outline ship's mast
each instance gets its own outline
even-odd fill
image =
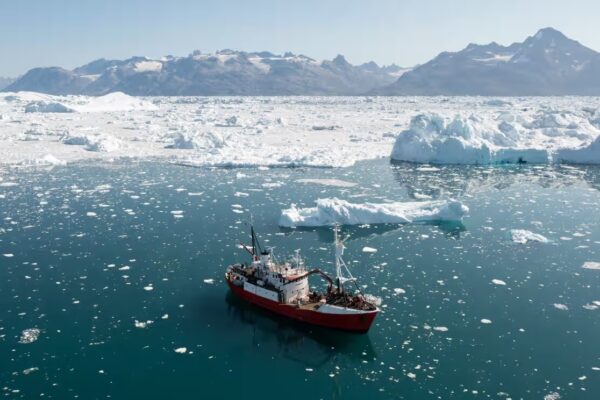
[[[344,247],[343,243],[339,239],[339,226],[336,224],[333,229],[334,231],[335,259],[336,277],[336,284],[339,292],[343,292],[343,285],[341,281],[342,279],[342,273],[341,268],[343,263],[342,258]]]
[[[251,232],[252,248],[253,260],[255,261],[259,259],[259,254],[263,253],[254,229],[252,222],[251,223]]]

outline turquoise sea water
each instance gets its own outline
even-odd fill
[[[4,170],[0,184],[0,393],[6,398],[101,399],[161,398],[366,399],[543,399],[546,395],[564,399],[600,399],[600,302],[600,270],[581,268],[586,261],[600,262],[600,169],[596,167],[453,167],[433,168],[391,164],[382,160],[361,163],[348,169],[198,169],[158,163],[82,164],[46,170]],[[462,223],[363,226],[344,229],[350,234],[345,257],[365,291],[382,297],[384,306],[368,335],[355,335],[303,326],[244,304],[231,296],[222,278],[226,265],[248,257],[236,244],[247,239],[248,228],[244,223],[252,212],[259,235],[282,259],[300,247],[308,265],[332,271],[332,233],[327,229],[280,229],[277,224],[280,210],[294,203],[309,207],[317,197],[335,197],[355,202],[413,201],[426,198],[458,198],[472,210]],[[525,229],[544,236],[550,242],[518,244],[511,239],[511,229]],[[341,179],[358,184],[349,188],[297,182],[298,179]],[[39,329],[38,339],[30,343],[19,343],[24,329]],[[365,245],[379,250],[375,253],[361,252]]]

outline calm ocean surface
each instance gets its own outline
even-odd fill
[[[600,167],[425,167],[392,164],[382,160],[361,163],[347,169],[200,169],[157,163],[80,164],[48,170],[3,170],[0,185],[0,394],[5,398],[100,399],[165,398],[186,399],[545,399],[600,399],[600,270],[583,267],[585,262],[600,262]],[[457,198],[472,210],[462,223],[362,226],[343,229],[350,235],[345,256],[366,292],[383,297],[383,310],[366,336],[305,327],[242,303],[231,296],[222,278],[225,266],[248,256],[235,245],[249,237],[246,222],[252,212],[259,236],[282,260],[300,248],[307,264],[333,272],[332,234],[328,228],[295,230],[278,228],[279,211],[293,203],[309,207],[318,197],[337,197],[354,202],[413,201],[428,198]],[[523,229],[545,236],[549,242],[515,243],[510,230]],[[357,183],[351,188],[296,181],[300,179],[334,179]],[[365,245],[379,250],[374,253],[361,252]],[[323,285],[316,277],[311,284]]]

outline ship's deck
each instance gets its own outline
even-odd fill
[[[297,308],[301,309],[310,310],[315,310],[319,308],[317,306],[321,303],[315,302],[311,303],[301,303],[299,307]]]

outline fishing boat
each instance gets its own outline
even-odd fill
[[[380,299],[374,296],[363,294],[343,259],[344,243],[340,238],[339,227],[334,226],[335,277],[332,277],[319,268],[306,268],[297,249],[292,260],[282,263],[275,262],[272,248],[262,248],[252,225],[250,226],[252,245],[239,244],[241,248],[247,251],[251,257],[251,262],[233,264],[227,267],[225,277],[227,283],[233,293],[245,301],[283,316],[309,324],[352,332],[363,333],[368,331],[379,311]],[[319,276],[327,282],[327,288],[322,291],[310,290],[309,277],[314,275]]]

